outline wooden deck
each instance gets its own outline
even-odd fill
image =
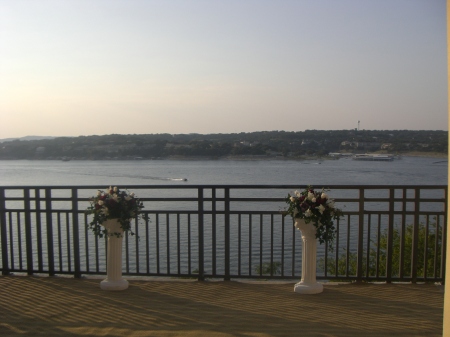
[[[444,296],[443,287],[430,284],[413,285],[405,284],[326,284],[323,293],[315,295],[300,295],[293,292],[293,283],[214,281],[199,282],[190,280],[141,280],[131,279],[129,289],[119,292],[105,292],[98,287],[101,279],[89,278],[77,279],[62,277],[14,276],[0,276],[0,336],[156,336],[160,337],[187,336],[240,336],[245,337],[294,336],[381,336],[442,336],[443,302]]]

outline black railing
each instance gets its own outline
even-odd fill
[[[133,229],[136,235],[124,237],[123,269],[124,275],[208,278],[221,278],[228,280],[234,278],[297,279],[301,277],[301,239],[290,218],[283,216],[284,197],[298,187],[285,185],[163,185],[141,186],[127,186],[144,201],[146,220],[134,220]],[[346,215],[337,223],[338,233],[333,249],[325,245],[318,245],[318,279],[369,281],[424,281],[443,282],[445,273],[448,186],[336,186],[327,186],[330,195]],[[3,276],[12,273],[72,274],[76,277],[86,274],[106,274],[106,240],[95,237],[85,225],[91,220],[83,211],[89,206],[88,198],[96,193],[98,186],[0,186],[1,268]]]

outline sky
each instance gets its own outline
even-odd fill
[[[116,134],[197,133],[232,133],[262,131],[346,130],[357,128],[369,130],[448,130],[446,0],[178,0],[0,0],[0,139],[31,135],[48,136],[70,136]]]

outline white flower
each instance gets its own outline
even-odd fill
[[[300,197],[301,193],[300,192],[296,190],[294,193],[297,197]]]
[[[117,194],[113,194],[112,199],[117,202],[119,201],[118,195]]]
[[[295,202],[295,197],[291,196],[290,199],[291,202]]]
[[[109,213],[109,211],[107,207],[103,207],[101,211],[101,213],[102,213],[107,216]]]
[[[135,192],[134,194],[133,192],[128,195],[133,198],[135,196]]]
[[[312,214],[311,210],[309,208],[305,213],[305,217],[310,217]]]
[[[113,192],[115,192],[119,191],[118,190],[117,186],[116,188],[115,186],[113,190],[115,191]]]
[[[125,199],[127,201],[131,200],[133,198],[130,196],[126,196]]]
[[[315,197],[314,194],[315,193],[309,192],[308,193],[307,199],[311,200]]]
[[[98,205],[103,205],[104,203],[104,201],[103,200],[99,200],[98,203]]]
[[[322,215],[325,209],[325,207],[321,204],[318,208],[319,211]]]
[[[101,194],[102,194],[100,190],[97,192],[97,196],[101,196]]]
[[[324,191],[321,195],[321,199],[328,199],[328,196]]]
[[[316,198],[315,197],[310,200],[314,203],[316,202]]]

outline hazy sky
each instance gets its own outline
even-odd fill
[[[301,131],[308,129],[333,130],[356,128],[359,119],[361,129],[381,130],[396,129],[448,130],[446,8],[446,0],[204,0],[0,0],[0,138],[19,137],[28,135],[71,136],[100,134],[183,133],[227,133],[276,130]]]

